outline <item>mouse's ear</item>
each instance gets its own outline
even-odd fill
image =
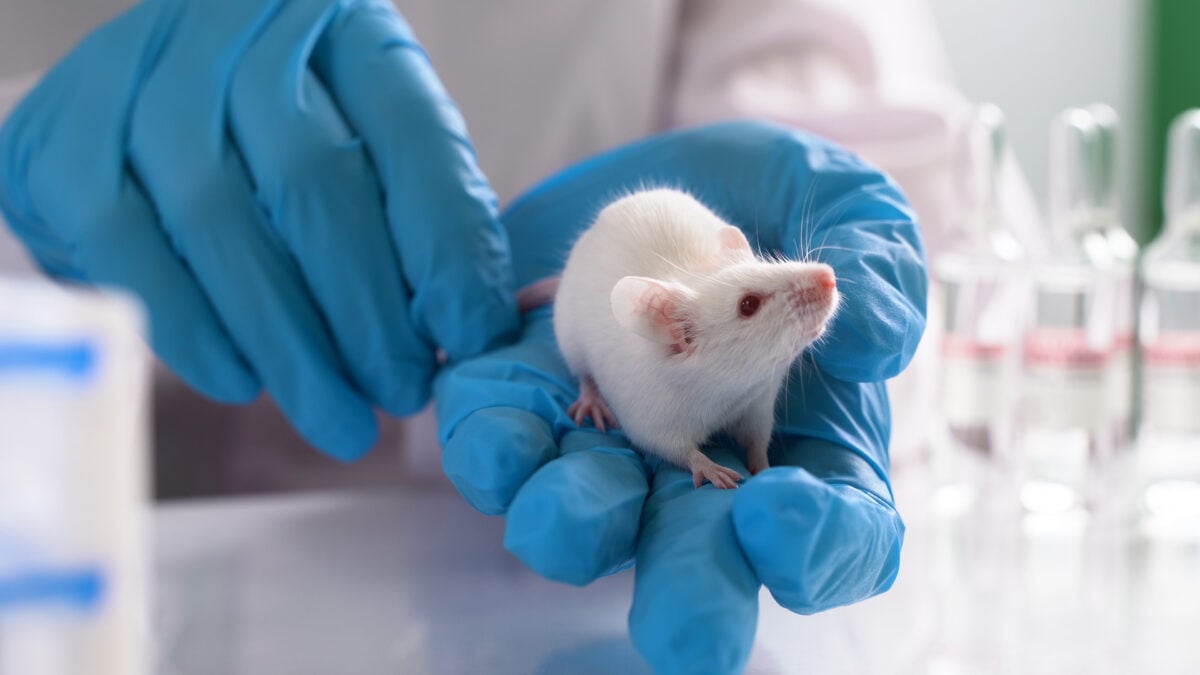
[[[730,225],[725,225],[720,228],[718,235],[719,241],[723,249],[736,252],[743,251],[752,253],[751,247],[744,233],[737,227]]]
[[[611,307],[618,324],[634,333],[657,343],[674,345],[677,353],[686,351],[688,346],[687,323],[683,310],[691,294],[685,286],[675,283],[669,283],[646,277],[628,276],[618,280],[611,293]]]

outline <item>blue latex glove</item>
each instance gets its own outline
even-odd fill
[[[756,628],[758,587],[764,583],[783,606],[805,614],[861,600],[888,588],[896,576],[904,526],[894,507],[888,476],[889,409],[882,380],[898,373],[910,360],[923,329],[926,286],[923,252],[912,213],[892,182],[848,152],[807,134],[755,123],[733,123],[662,135],[603,155],[569,169],[536,188],[501,216],[512,241],[519,285],[557,273],[572,242],[606,202],[627,190],[660,185],[682,187],[744,230],[755,247],[801,259],[807,251],[835,268],[844,298],[826,339],[792,370],[770,454],[772,467],[735,490],[694,489],[689,472],[634,452],[620,435],[576,428],[564,411],[578,391],[555,346],[550,307],[527,314],[520,342],[444,371],[435,386],[447,473],[470,503],[485,513],[507,513],[506,546],[540,574],[580,585],[637,561],[636,589],[629,623],[633,641],[654,668],[663,673],[737,672],[745,665]],[[707,449],[714,460],[747,474],[741,451],[719,438]]]
[[[265,386],[305,438],[336,457],[351,460],[367,451],[377,436],[373,404],[395,415],[416,412],[429,398],[438,346],[454,361],[510,339],[518,327],[507,240],[497,218],[496,198],[479,169],[462,119],[407,25],[386,0],[148,0],[93,33],[52,70],[12,115],[0,135],[0,210],[44,270],[59,279],[131,288],[149,308],[153,346],[166,363],[201,392],[224,402],[247,402]]]

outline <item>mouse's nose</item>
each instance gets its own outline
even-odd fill
[[[823,305],[830,302],[837,285],[835,276],[831,268],[824,266],[814,269],[809,268],[802,273],[794,280],[790,295],[791,301],[801,308],[816,305]]]
[[[835,289],[837,285],[835,276],[831,268],[817,270],[815,281],[818,286],[826,290],[831,290]]]

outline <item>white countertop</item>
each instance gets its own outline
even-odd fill
[[[629,570],[581,589],[540,579],[502,548],[503,520],[476,514],[452,491],[415,488],[173,502],[159,508],[155,516],[158,673],[174,675],[564,673],[649,673],[625,632],[633,579]],[[1100,524],[1065,535],[1059,525],[1025,524],[1005,514],[952,521],[934,517],[916,481],[902,481],[897,487],[908,529],[900,576],[891,592],[857,605],[807,617],[789,614],[763,591],[757,639],[747,673],[1193,673],[1200,668],[1200,548],[1195,541],[1148,541]]]

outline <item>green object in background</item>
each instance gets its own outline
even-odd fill
[[[1153,0],[1149,4],[1149,56],[1147,60],[1150,104],[1146,142],[1148,163],[1146,178],[1145,228],[1141,230],[1149,240],[1160,231],[1164,216],[1162,204],[1164,169],[1168,128],[1175,117],[1187,109],[1200,106],[1200,73],[1197,68],[1200,57],[1200,3],[1195,0]]]

